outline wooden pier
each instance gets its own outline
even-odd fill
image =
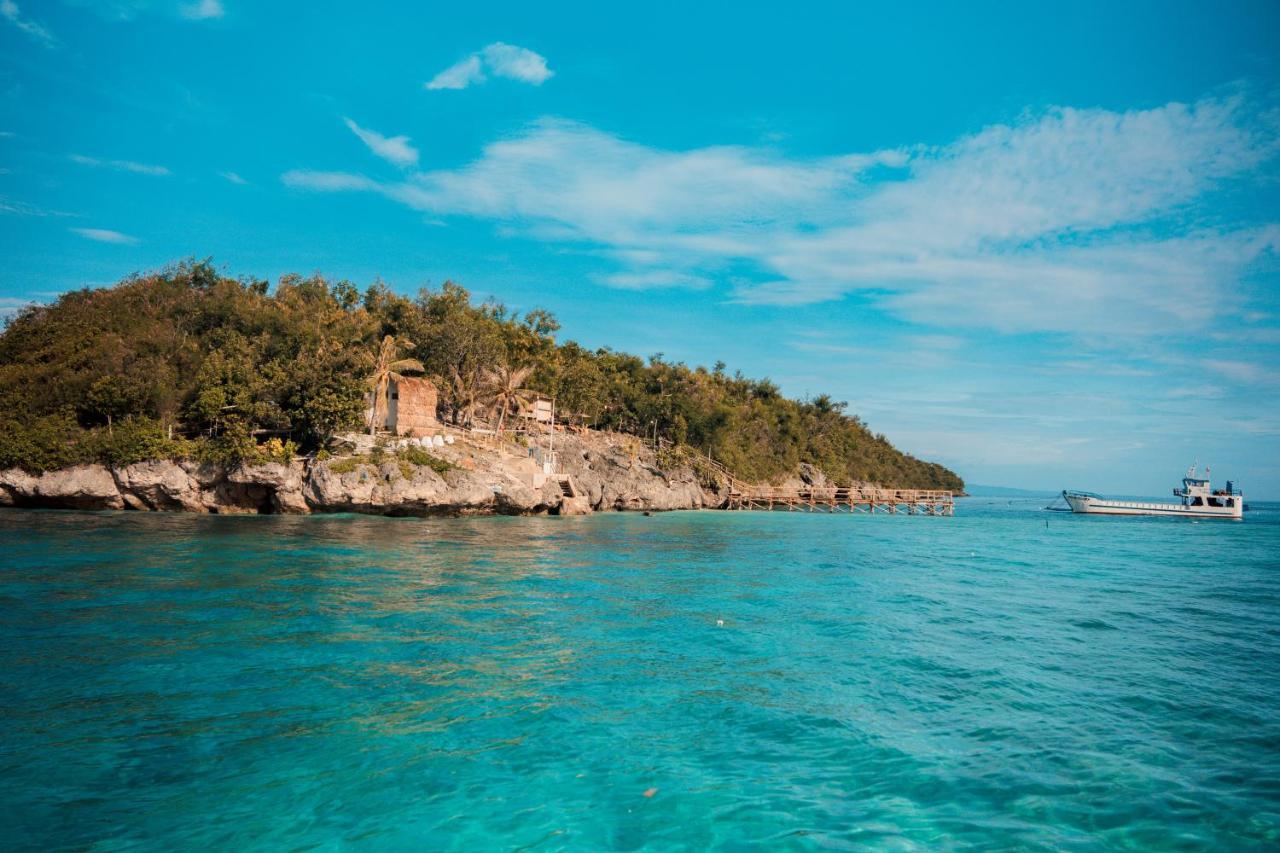
[[[724,506],[725,510],[777,510],[859,514],[900,514],[942,516],[954,516],[954,493],[950,491],[853,487],[838,487],[822,489],[800,489],[790,490],[765,488],[732,489]]]

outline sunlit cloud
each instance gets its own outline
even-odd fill
[[[416,165],[420,154],[410,143],[409,137],[402,135],[391,137],[386,137],[374,131],[363,128],[350,118],[344,118],[344,123],[375,155],[397,166],[406,167]]]
[[[42,24],[30,18],[24,16],[14,0],[0,0],[0,16],[31,38],[46,47],[53,47],[57,45],[57,40],[50,30]]]
[[[705,289],[712,286],[712,282],[706,278],[670,270],[650,270],[642,272],[622,272],[599,276],[598,282],[612,288],[628,290],[645,290],[659,288]]]
[[[163,166],[145,164],[133,161],[121,160],[105,160],[78,154],[74,154],[69,157],[75,163],[88,166],[106,168],[118,171],[124,171],[153,176],[167,176],[171,174],[170,170]]]
[[[486,81],[490,75],[538,86],[555,74],[548,68],[546,59],[534,51],[521,47],[500,42],[495,42],[441,71],[430,81],[423,85],[429,90],[460,90]]]
[[[0,321],[7,321],[29,306],[38,304],[35,300],[19,297],[0,297]]]
[[[226,13],[220,0],[198,0],[198,2],[183,4],[180,9],[182,16],[190,20],[203,20],[221,18]]]
[[[380,182],[352,173],[289,172],[285,182],[297,188],[376,192],[423,213],[482,218],[534,239],[571,243],[615,257],[621,267],[597,279],[613,287],[704,287],[711,280],[726,285],[735,302],[779,306],[812,304],[864,290],[885,310],[910,321],[946,328],[971,327],[1017,332],[1154,335],[1193,328],[1216,316],[1249,309],[1237,284],[1255,264],[1280,250],[1280,225],[1267,221],[1201,226],[1194,204],[1269,163],[1278,150],[1276,128],[1253,118],[1241,95],[1125,112],[1055,108],[966,136],[948,145],[814,158],[788,157],[772,149],[722,145],[681,151],[651,148],[576,122],[547,118],[487,147],[476,160],[459,168],[412,173],[403,181]],[[726,271],[754,268],[750,278]]]
[[[59,217],[74,216],[70,213],[46,208],[11,199],[0,195],[0,214],[6,214],[22,216],[47,217]]]
[[[284,173],[281,178],[285,186],[298,189],[321,191],[381,190],[381,185],[365,176],[338,172],[319,172],[299,170]]]
[[[122,245],[134,245],[140,242],[137,238],[114,230],[93,228],[70,228],[71,231],[87,239],[97,242]]]

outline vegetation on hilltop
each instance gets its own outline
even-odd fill
[[[463,424],[490,410],[501,420],[527,389],[555,396],[558,408],[597,428],[659,438],[711,455],[748,481],[781,478],[809,462],[838,482],[864,480],[902,487],[962,488],[954,472],[902,453],[825,395],[805,402],[784,398],[775,384],[713,369],[556,342],[557,321],[543,310],[517,316],[495,302],[474,305],[467,291],[451,283],[408,300],[377,283],[362,292],[349,282],[288,275],[271,290],[267,282],[223,277],[207,262],[187,262],[156,274],[132,277],[110,288],[69,292],[50,305],[31,306],[18,313],[0,336],[0,466],[44,470],[91,459],[121,464],[148,457],[285,458],[297,448],[317,448],[339,429],[360,429],[370,377],[420,367],[439,385],[442,417]],[[388,336],[400,345],[399,355],[385,350]]]

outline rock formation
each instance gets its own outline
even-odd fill
[[[35,474],[16,469],[0,470],[0,506],[224,513],[291,513],[352,512],[408,516],[486,514],[572,514],[608,510],[676,510],[718,505],[724,498],[713,490],[704,490],[692,468],[662,468],[653,452],[631,437],[600,433],[559,433],[555,438],[559,466],[549,476],[522,445],[502,440],[483,445],[463,439],[422,449],[440,461],[434,466],[412,464],[396,440],[380,456],[363,453],[324,460],[300,459],[289,463],[243,464],[228,468],[189,461],[150,460],[116,468],[97,464]],[[354,451],[366,446],[359,436],[349,436],[345,444]]]

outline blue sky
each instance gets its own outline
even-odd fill
[[[667,4],[387,4],[307,3],[0,0],[0,311],[193,256],[210,257],[228,273],[268,277],[314,271],[368,285],[377,276],[405,294],[449,278],[519,308],[549,307],[577,341],[706,365],[720,359],[750,375],[771,377],[793,396],[830,392],[905,450],[952,466],[973,483],[1163,494],[1195,457],[1258,497],[1280,497],[1280,169],[1280,7],[1274,3],[980,4]]]

